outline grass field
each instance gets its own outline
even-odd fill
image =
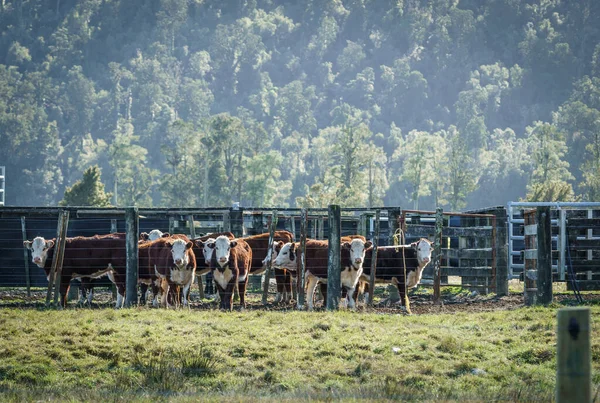
[[[165,401],[232,400],[236,401],[273,400],[313,400],[553,401],[555,384],[556,314],[559,304],[549,306],[473,313],[454,311],[450,314],[407,315],[372,312],[313,312],[252,310],[227,313],[215,310],[113,309],[69,309],[62,311],[32,307],[22,308],[4,307],[0,309],[0,401]],[[594,394],[600,384],[600,333],[594,327],[592,337]],[[600,316],[600,306],[591,306],[592,322]]]

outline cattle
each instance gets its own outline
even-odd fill
[[[306,285],[308,309],[312,310],[314,306],[313,300],[316,286],[321,282],[327,283],[328,261],[328,241],[311,240],[307,240],[306,245],[305,266],[306,264]],[[341,246],[341,283],[342,287],[348,289],[350,295],[352,295],[362,271],[362,267],[366,250],[371,247],[371,242],[366,242],[359,238],[355,238],[349,243],[344,241]],[[296,243],[288,243],[283,245],[275,261],[276,266],[285,268],[296,271],[297,275],[300,273],[297,249],[299,245]],[[348,301],[350,308],[355,308],[355,303],[351,296]]]
[[[193,283],[196,270],[196,257],[192,250],[193,242],[182,235],[178,235],[170,238],[160,238],[151,242],[148,246],[144,245],[143,250],[147,250],[147,268],[146,275],[148,275],[153,279],[154,306],[158,306],[158,301],[159,287],[162,292],[161,306],[169,307],[169,302],[168,295],[172,286],[181,291],[180,295],[184,306],[188,306],[188,293],[190,288]],[[159,280],[158,285],[156,280]]]
[[[62,307],[66,307],[69,287],[71,279],[91,279],[108,275],[115,270],[125,272],[126,262],[125,239],[120,237],[100,236],[90,237],[73,237],[65,239],[65,246],[59,291]],[[31,251],[33,263],[44,270],[48,279],[50,274],[55,247],[55,239],[47,240],[42,237],[37,237],[30,241],[23,241],[24,246]],[[117,308],[123,304],[124,283],[117,297]]]
[[[400,303],[410,314],[410,306],[408,298],[406,294],[406,290],[417,286],[421,279],[424,268],[431,262],[432,242],[422,237],[421,239],[408,245],[382,247],[378,247],[375,276],[376,283],[389,283],[394,284],[398,287],[400,298]],[[368,282],[371,273],[372,249],[366,253],[363,268],[363,273],[361,277],[361,281]]]
[[[151,233],[142,232],[140,233],[139,238],[140,241],[153,241],[162,237],[166,238],[171,236],[168,232],[163,232],[157,229],[154,229],[149,232]]]
[[[200,237],[194,238],[194,245],[193,250],[196,256],[197,262],[197,266],[196,275],[199,276],[206,274],[206,294],[213,294],[213,289],[214,281],[210,266],[210,253],[212,253],[212,249],[205,250],[204,246],[209,239],[215,240],[219,236],[223,235],[231,239],[235,238],[234,234],[230,232],[220,232],[216,233],[210,233]],[[202,283],[200,279],[198,279],[198,284],[199,288],[202,287]]]
[[[222,235],[216,238],[214,242],[206,243],[209,249],[213,249],[210,264],[211,270],[219,292],[220,300],[220,308],[226,310],[232,310],[233,306],[233,297],[234,287],[237,285],[239,289],[240,303],[242,308],[246,307],[245,299],[245,295],[252,259],[252,250],[248,244],[242,239],[230,239],[226,236]],[[196,243],[199,247],[204,247],[204,242],[200,241]]]
[[[250,274],[255,275],[261,274],[266,270],[268,259],[275,260],[272,258],[273,248],[269,248],[269,243],[270,233],[263,233],[242,238],[248,243],[252,250],[252,262]],[[273,267],[277,288],[277,294],[275,299],[275,303],[279,303],[283,297],[291,296],[291,277],[285,269]],[[291,232],[284,230],[278,230],[274,232],[273,238],[274,242],[281,242],[285,243],[292,242],[294,237]],[[289,288],[289,294],[287,292]]]
[[[274,303],[290,303],[292,296],[292,286],[294,278],[291,271],[285,268],[275,267],[274,262],[281,248],[285,243],[282,241],[274,241],[268,254],[263,261],[263,265],[266,265],[269,258],[271,259],[271,265],[272,265],[277,287],[277,292]]]

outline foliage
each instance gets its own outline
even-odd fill
[[[439,206],[455,210],[501,204],[513,199],[600,200],[598,136],[600,129],[600,3],[520,0],[376,2],[372,0],[291,2],[285,1],[212,2],[173,0],[147,2],[84,0],[54,2],[51,8],[42,0],[1,2],[0,75],[0,163],[7,167],[6,205],[53,205],[90,165],[97,165],[105,174],[116,205],[171,206],[227,206],[234,200],[246,205],[283,206],[341,204],[345,206],[401,205],[429,209]],[[543,163],[539,126],[554,139],[545,144],[550,157]],[[433,148],[418,147],[418,137],[436,138]]]
[[[101,181],[101,173],[100,169],[97,165],[90,167],[84,171],[82,180],[76,182],[73,186],[69,187],[65,190],[64,198],[59,204],[63,206],[83,206],[108,207],[111,205],[110,201],[112,194],[104,192],[104,185]]]

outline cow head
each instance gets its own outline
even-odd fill
[[[209,248],[210,247],[214,249],[215,259],[218,265],[222,268],[228,265],[230,254],[231,248],[235,248],[238,243],[236,240],[230,240],[227,236],[221,235],[215,239],[214,243],[209,244]]]
[[[193,244],[191,241],[186,241],[182,239],[176,239],[169,243],[174,263],[178,268],[183,269],[189,264],[189,255],[187,251],[192,248]]]
[[[350,251],[350,260],[355,268],[361,268],[364,261],[365,253],[372,245],[371,241],[366,241],[366,242],[359,238],[354,238],[351,243],[344,242],[341,247]]]
[[[160,238],[164,237],[168,237],[171,235],[168,233],[164,233],[161,231],[157,229],[153,229],[148,235],[148,240],[153,241]]]
[[[32,262],[41,268],[45,268],[46,258],[47,260],[49,250],[54,246],[54,240],[46,240],[42,237],[37,237],[30,241],[23,241],[23,246],[30,250],[32,255]]]
[[[215,238],[209,238],[205,240],[204,241],[200,240],[195,241],[198,248],[202,250],[206,266],[210,266],[210,263],[214,249],[214,246]]]
[[[296,248],[296,244],[292,242],[291,243],[287,243],[282,246],[274,262],[274,267],[285,268],[291,270],[296,270],[296,255],[297,257]]]
[[[268,251],[267,256],[263,259],[262,264],[262,266],[266,268],[267,262],[271,261],[271,266],[276,268],[275,264],[275,260],[280,251],[284,244],[284,242],[282,241],[274,241],[271,247]]]
[[[431,260],[432,250],[432,242],[422,237],[419,241],[411,243],[411,247],[417,251],[417,259],[420,266],[424,266],[428,264]]]

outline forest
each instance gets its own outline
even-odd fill
[[[454,211],[504,205],[509,201],[600,201],[600,1],[519,0],[0,0],[0,166],[6,166],[6,206],[100,205],[154,207],[219,207],[238,202],[245,207],[323,207],[333,203],[348,207],[401,206],[405,208],[432,209],[438,206]]]

